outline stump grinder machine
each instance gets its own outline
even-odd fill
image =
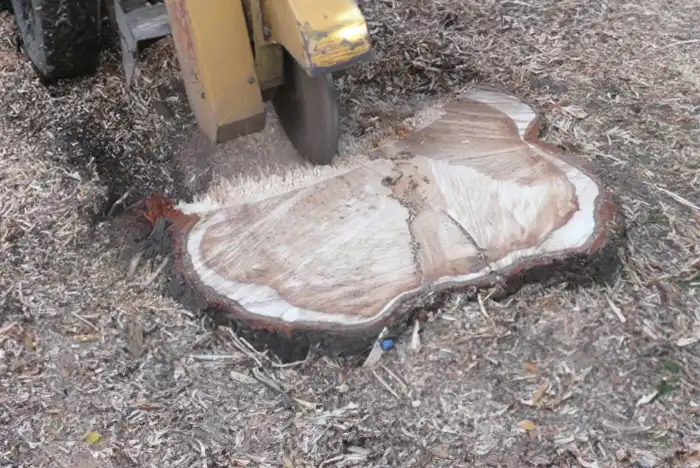
[[[271,101],[287,136],[300,155],[315,164],[329,164],[337,151],[339,135],[339,115],[333,76],[370,58],[371,44],[364,17],[354,0],[158,0],[150,2],[143,0],[10,0],[23,50],[44,82],[91,73],[97,69],[103,35],[102,18],[109,17],[114,30],[118,31],[127,83],[131,83],[137,62],[139,44],[172,34],[189,102],[199,126],[212,141],[219,143],[262,130],[266,124],[265,101]]]

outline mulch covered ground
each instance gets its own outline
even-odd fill
[[[372,369],[351,367],[323,354],[285,366],[163,295],[159,258],[135,264],[129,244],[139,229],[120,213],[152,192],[187,201],[218,175],[203,160],[241,157],[242,148],[255,154],[254,138],[215,150],[196,137],[169,39],[146,49],[133,92],[127,92],[114,45],[104,53],[102,68],[95,76],[44,88],[15,47],[14,26],[6,14],[0,18],[0,467],[463,467],[480,466],[633,467],[698,466],[700,459],[700,102],[700,4],[676,0],[578,1],[362,0],[376,48],[375,60],[354,70],[340,81],[345,135],[361,138],[401,121],[419,101],[441,97],[475,83],[499,84],[533,102],[546,116],[546,141],[587,158],[616,196],[627,225],[621,276],[610,285],[581,288],[529,286],[505,301],[453,299],[422,328],[419,352],[410,351],[408,335]]]

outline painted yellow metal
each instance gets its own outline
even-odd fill
[[[371,44],[364,16],[354,0],[261,0],[264,19],[270,30],[272,41],[281,44],[300,65],[312,76],[337,71],[358,63],[368,58],[371,52]]]
[[[268,39],[265,29],[262,9],[260,0],[243,0],[244,8],[248,21],[250,36],[253,42],[255,62],[257,74],[261,89],[264,91],[278,86],[283,83],[284,68],[283,65],[283,53],[282,46],[273,42]]]
[[[220,143],[247,134],[261,131],[265,125],[265,112],[248,30],[241,0],[165,0],[178,58],[190,105],[201,128],[213,141]]]

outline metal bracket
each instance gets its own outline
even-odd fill
[[[134,6],[134,1],[124,0],[114,0],[114,12],[120,39],[122,54],[122,62],[126,76],[127,86],[130,86],[135,71],[138,58],[138,43],[146,40],[159,38],[169,35],[171,31],[168,19],[168,15],[164,3],[152,4],[142,0],[138,6]]]

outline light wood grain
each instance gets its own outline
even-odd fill
[[[410,297],[446,285],[464,286],[572,254],[590,254],[604,237],[605,193],[588,171],[537,141],[537,115],[531,107],[510,95],[484,90],[474,90],[457,100],[432,109],[407,138],[383,144],[350,166],[324,169],[290,169],[289,177],[266,196],[264,191],[240,198],[240,190],[228,197],[219,191],[214,198],[178,208],[197,217],[197,221],[182,237],[181,252],[185,277],[215,303],[235,304],[230,313],[287,325],[301,324],[334,329],[368,326],[382,322]]]

